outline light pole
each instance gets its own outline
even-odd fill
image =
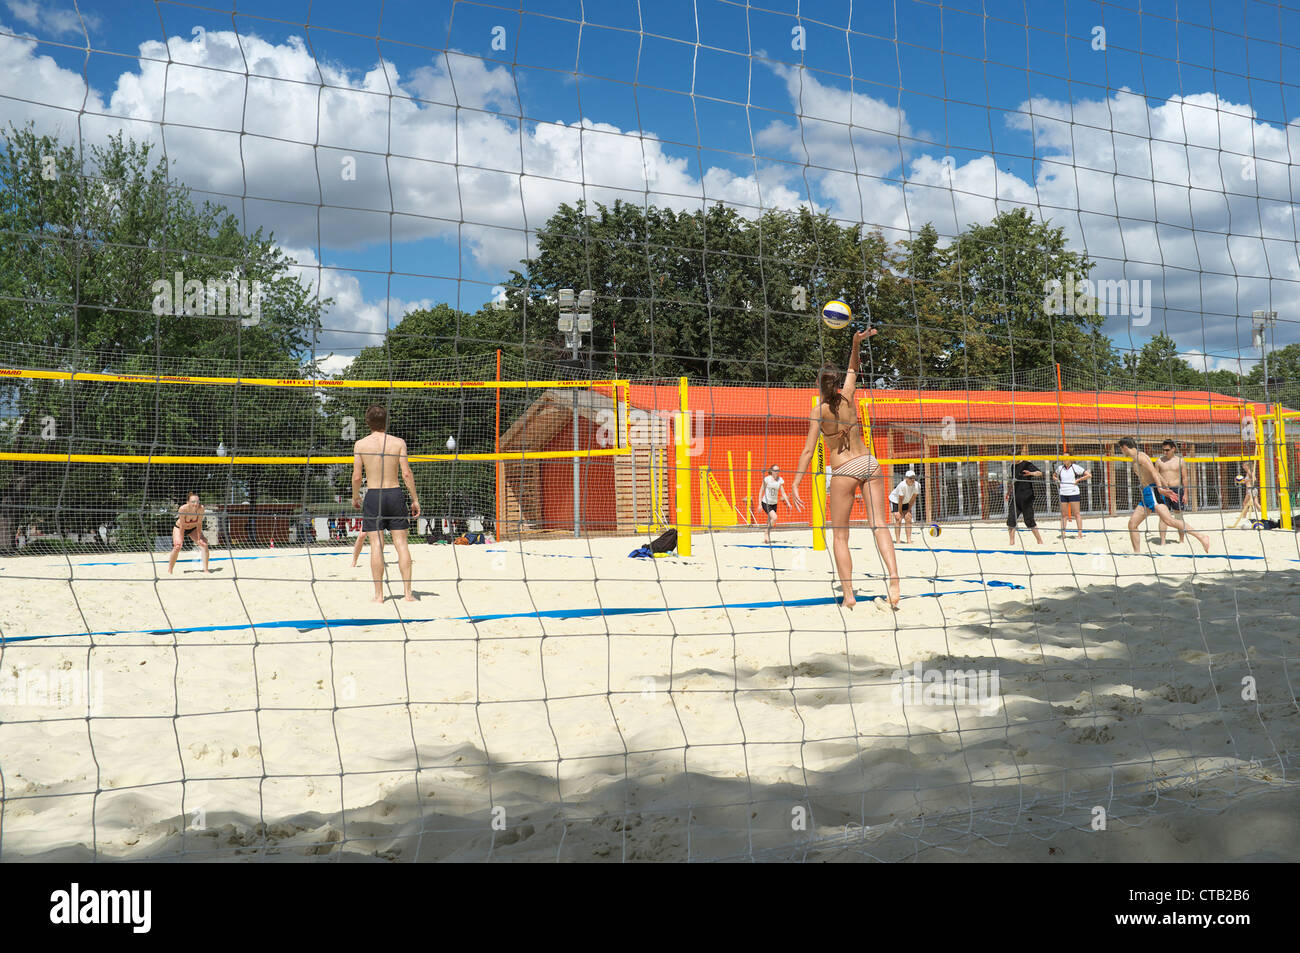
[[[1269,387],[1269,378],[1267,360],[1267,354],[1272,330],[1277,318],[1277,312],[1268,310],[1253,310],[1252,315],[1252,345],[1260,348],[1265,392],[1265,402],[1268,403]]]
[[[580,290],[576,302],[573,289],[559,289],[559,308],[558,329],[565,334],[565,344],[570,348],[572,360],[579,366],[580,359],[579,352],[582,342],[582,334],[592,332],[592,307],[595,293],[589,289]],[[581,502],[580,485],[578,388],[574,387],[572,400],[573,488],[573,530],[575,538],[581,535]]]

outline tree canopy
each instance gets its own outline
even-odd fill
[[[257,366],[265,373],[298,376],[325,307],[291,272],[292,263],[270,235],[257,230],[245,235],[236,216],[208,201],[196,205],[188,189],[170,179],[165,159],[154,160],[151,148],[116,136],[82,155],[51,137],[11,126],[3,135],[0,163],[0,332],[9,364],[54,364],[79,371],[157,374],[200,368]],[[6,379],[0,391],[6,426],[0,442],[21,452],[214,454],[219,446],[243,453],[307,451],[318,413],[296,393],[228,387],[110,385],[83,381]],[[81,530],[121,511],[142,511],[146,500],[178,499],[190,488],[225,498],[232,493],[230,468],[181,465],[160,467],[71,465],[67,468],[31,461],[0,462],[0,547],[13,544],[12,514],[18,506],[59,506],[59,517]],[[248,290],[251,315],[230,314],[226,288]],[[191,295],[159,295],[155,282],[177,282],[199,288]],[[213,288],[222,290],[221,307],[208,299]],[[252,288],[260,288],[255,308],[250,301]]]

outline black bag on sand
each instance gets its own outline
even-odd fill
[[[678,537],[677,531],[674,527],[666,531],[649,544],[651,551],[656,553],[673,551],[677,549]]]

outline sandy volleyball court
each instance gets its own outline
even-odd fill
[[[1029,554],[1010,550],[1002,526],[949,527],[935,540],[917,532],[900,553],[905,597],[897,615],[870,601],[850,613],[835,605],[829,554],[812,550],[808,531],[777,531],[770,549],[752,532],[697,534],[690,559],[628,560],[638,539],[537,540],[480,547],[414,546],[417,603],[370,604],[368,572],[343,549],[240,551],[203,578],[190,550],[168,579],[165,554],[18,557],[0,561],[0,785],[0,860],[100,858],[671,860],[696,859],[1300,859],[1300,798],[1295,787],[1300,647],[1300,556],[1294,534],[1220,530],[1216,513],[1192,521],[1212,535],[1211,557],[1174,543],[1134,557],[1119,518],[1080,541],[1020,536]],[[883,594],[878,559],[866,530],[854,531],[859,596]]]

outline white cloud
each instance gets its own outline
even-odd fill
[[[1001,167],[993,154],[955,161],[918,141],[925,137],[898,104],[822,84],[813,73],[774,66],[789,95],[791,115],[756,130],[754,169],[700,168],[652,135],[627,131],[593,117],[576,124],[520,122],[516,81],[510,70],[452,51],[402,75],[388,62],[356,68],[322,60],[297,36],[275,44],[253,34],[209,33],[141,43],[141,58],[104,93],[86,89],[79,71],[62,69],[27,39],[0,38],[0,80],[9,88],[36,88],[47,107],[0,99],[0,121],[36,121],[43,130],[99,141],[117,130],[160,143],[177,177],[197,189],[223,194],[250,227],[265,226],[290,248],[329,248],[331,265],[347,251],[393,245],[395,270],[420,271],[428,264],[396,262],[405,244],[434,239],[457,242],[481,270],[497,276],[534,251],[535,232],[562,202],[628,200],[691,210],[719,200],[747,210],[806,204],[805,175],[819,204],[841,219],[877,226],[890,238],[904,238],[929,221],[945,236],[1019,205],[1064,228],[1071,242],[1097,260],[1096,278],[1150,279],[1155,310],[1150,327],[1119,323],[1109,329],[1121,346],[1137,346],[1157,330],[1166,330],[1192,355],[1251,354],[1236,316],[1265,305],[1279,310],[1278,346],[1293,340],[1300,304],[1295,195],[1300,183],[1288,157],[1300,154],[1300,127],[1260,123],[1250,109],[1207,92],[1158,102],[1122,89],[1095,101],[1025,101],[1007,124],[1032,145],[1036,172],[1032,181]],[[322,289],[340,299],[328,320],[331,333],[372,336],[401,314],[405,301],[366,302],[359,282],[342,271],[320,270]],[[14,15],[37,16],[38,7],[13,0]]]
[[[760,205],[758,179],[709,168],[702,182],[685,161],[668,155],[654,136],[641,138],[604,123],[528,124],[522,132],[509,114],[519,114],[511,71],[451,51],[405,79],[387,62],[361,72],[317,60],[300,37],[275,45],[252,35],[209,30],[203,37],[141,43],[138,69],[121,75],[107,105],[108,117],[84,117],[87,134],[102,138],[118,128],[161,141],[179,177],[192,187],[250,200],[258,221],[294,245],[316,241],[318,204],[360,210],[335,217],[325,243],[356,246],[388,240],[391,211],[394,241],[461,236],[480,265],[497,271],[514,265],[531,250],[526,242],[561,202],[626,200],[690,208],[713,200]],[[770,184],[760,200],[765,206],[798,204],[796,193]],[[71,106],[81,78],[68,72],[62,98]],[[9,72],[19,73],[26,51],[11,52]],[[165,106],[168,123],[165,134],[159,130]]]
[[[6,6],[17,21],[29,27],[58,36],[70,34],[85,34],[87,30],[97,30],[102,22],[98,16],[68,8],[55,8],[38,0],[6,0]]]
[[[1248,374],[1253,366],[1258,363],[1257,359],[1240,358],[1231,356],[1224,356],[1208,355],[1196,349],[1190,349],[1180,352],[1180,356],[1196,371],[1201,372],[1220,370],[1227,370],[1243,375]]]
[[[99,142],[121,129],[138,140],[156,141],[177,179],[228,204],[249,226],[270,229],[287,247],[341,250],[434,239],[459,240],[481,269],[498,276],[535,251],[536,232],[562,203],[628,201],[689,209],[717,200],[752,208],[798,206],[800,195],[769,174],[740,175],[721,168],[706,169],[702,179],[688,160],[672,156],[653,135],[642,137],[601,122],[518,125],[515,80],[509,70],[451,51],[403,77],[387,62],[360,71],[317,59],[299,36],[274,44],[252,34],[208,30],[204,35],[143,42],[134,69],[120,75],[107,98],[85,89],[80,73],[60,68],[29,41],[0,38],[0,76],[8,86],[33,85],[58,112],[0,99],[0,121],[36,121],[39,129]],[[340,299],[327,321],[333,331],[368,335],[385,327],[384,314],[401,314],[398,302],[364,302],[357,283],[320,271],[323,291]]]
[[[390,297],[371,301],[365,298],[359,279],[352,273],[334,268],[322,267],[315,252],[309,248],[282,247],[285,253],[298,263],[289,270],[313,294],[321,299],[334,299],[322,321],[324,328],[316,349],[317,355],[333,355],[321,363],[334,373],[346,367],[362,348],[382,343],[384,333],[399,322],[408,311],[435,307],[438,302],[431,299],[407,300]]]
[[[1279,310],[1278,346],[1300,337],[1300,268],[1295,197],[1300,194],[1300,175],[1288,158],[1300,153],[1300,124],[1282,127],[1256,120],[1251,109],[1207,93],[1155,102],[1121,89],[1108,98],[1069,103],[1038,99],[1023,103],[1007,125],[1030,136],[1038,171],[1033,182],[1000,167],[991,154],[957,163],[937,149],[889,152],[880,136],[908,135],[907,118],[887,103],[824,86],[807,76],[801,86],[805,112],[804,136],[775,124],[759,136],[760,143],[801,160],[806,140],[812,166],[808,171],[835,217],[877,225],[890,239],[907,236],[929,221],[945,237],[1018,205],[1064,229],[1068,239],[1098,262],[1093,278],[1150,280],[1155,315],[1149,326],[1114,320],[1107,330],[1121,347],[1137,347],[1156,330],[1167,330],[1181,346],[1200,354],[1250,354],[1248,329],[1243,336],[1238,316],[1264,306]],[[845,123],[851,108],[854,128],[841,126],[830,136],[823,116]],[[871,148],[858,148],[861,137],[870,136]]]

